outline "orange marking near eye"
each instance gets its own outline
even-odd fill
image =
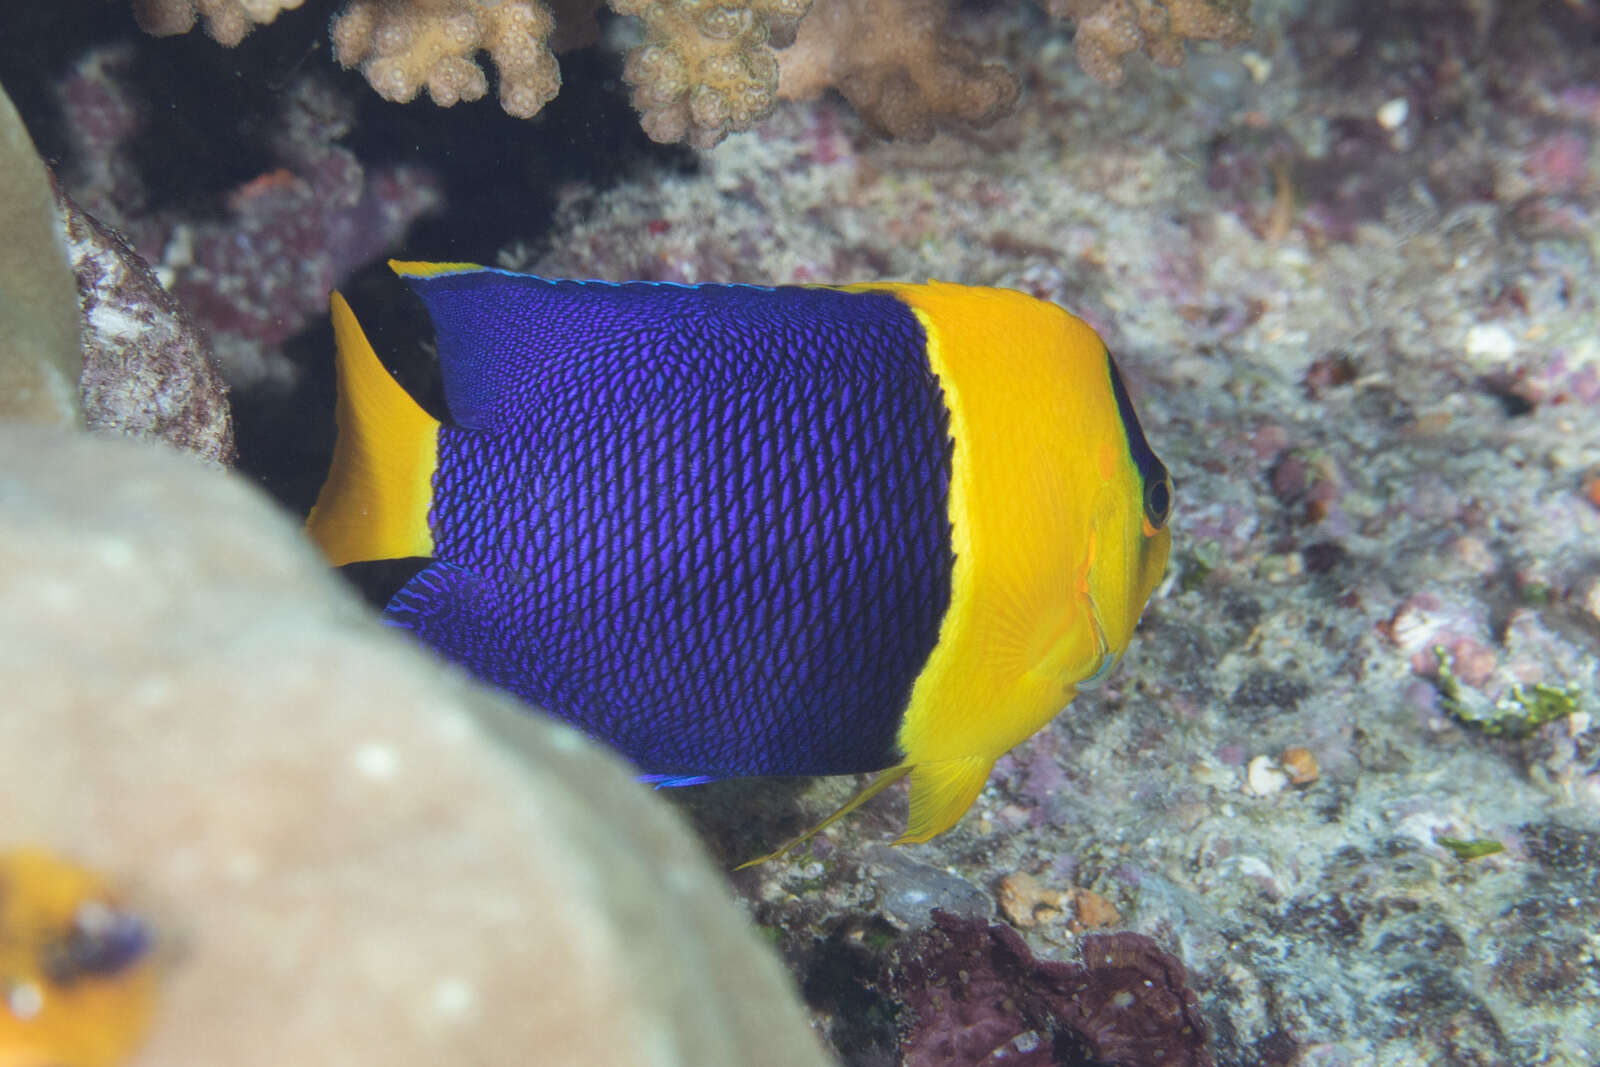
[[[1096,452],[1096,460],[1098,471],[1102,479],[1109,480],[1113,478],[1117,470],[1117,451],[1110,442],[1101,442]]]

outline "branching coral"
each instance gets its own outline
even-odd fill
[[[186,33],[194,26],[197,16],[204,19],[208,34],[223,45],[231,47],[239,43],[254,26],[271,22],[281,11],[299,7],[303,0],[132,0],[133,12],[141,28],[152,35],[163,36]]]
[[[951,118],[982,127],[1009,111],[1018,94],[1018,81],[1001,65],[981,62],[973,48],[945,33],[947,11],[944,0],[819,0],[801,24],[795,44],[779,53],[780,95],[786,99],[809,99],[835,87],[868,122],[891,137],[914,141],[931,140],[937,119]]]
[[[1142,50],[1157,66],[1174,67],[1183,64],[1185,39],[1213,40],[1236,46],[1249,35],[1248,0],[1040,0],[1052,15],[1076,22],[1075,50],[1078,61],[1087,74],[1110,87],[1120,84],[1123,78],[1122,60],[1128,55]]]
[[[744,7],[724,6],[714,0],[609,0],[616,13],[641,17],[645,26],[645,43],[628,56],[623,76],[633,89],[633,101],[648,135],[660,142],[686,141],[699,147],[720,142],[727,132],[746,129],[771,111],[779,84],[779,66],[769,45],[770,37],[792,38],[795,23],[807,13],[811,0],[753,0]]]
[[[732,131],[747,129],[770,112],[776,99],[808,99],[837,88],[878,131],[899,139],[928,140],[943,119],[985,126],[1006,113],[1017,98],[1018,82],[1002,65],[982,61],[973,48],[945,31],[949,0],[815,0],[753,0],[605,0],[614,12],[642,20],[645,40],[627,56],[624,72],[645,131],[656,141],[710,146]],[[591,41],[597,0],[349,0],[331,26],[335,56],[346,68],[356,68],[387,100],[412,101],[424,88],[440,106],[481,98],[489,83],[475,53],[486,51],[498,72],[500,103],[509,114],[530,118],[557,94],[561,82],[553,51]],[[1248,0],[1038,0],[1053,16],[1075,22],[1077,59],[1089,74],[1109,86],[1121,82],[1125,57],[1142,51],[1160,66],[1181,65],[1186,39],[1240,43],[1249,32]],[[141,26],[156,35],[186,33],[201,17],[210,35],[226,46],[304,0],[131,0]]]
[[[506,113],[530,118],[559,92],[560,75],[548,42],[555,28],[555,18],[539,0],[354,0],[331,25],[335,57],[345,68],[358,67],[377,93],[398,103],[412,100],[423,87],[441,107],[481,98],[487,90],[486,76],[473,55],[487,50],[498,71],[500,101]]]

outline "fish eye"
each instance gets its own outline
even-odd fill
[[[1154,529],[1159,530],[1165,526],[1170,516],[1173,497],[1173,491],[1170,477],[1164,477],[1147,485],[1145,489],[1143,506],[1146,520]]]

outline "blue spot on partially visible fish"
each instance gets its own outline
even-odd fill
[[[1146,440],[1114,363],[1091,328],[1054,305],[1012,291],[945,284],[782,287],[557,281],[464,264],[392,263],[426,304],[436,331],[449,425],[430,418],[385,372],[345,301],[333,295],[339,378],[338,445],[307,531],[333,563],[422,556],[434,561],[394,596],[384,614],[456,664],[616,748],[652,780],[672,784],[744,775],[884,773],[831,821],[905,774],[912,779],[906,841],[923,841],[951,827],[974,801],[997,757],[1036,731],[1116,663],[1167,564],[1172,481]]]

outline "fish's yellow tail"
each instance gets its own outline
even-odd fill
[[[337,440],[328,476],[306,523],[307,533],[334,566],[370,560],[431,556],[435,550],[428,519],[437,454],[439,422],[426,413],[393,379],[380,362],[348,304],[337,291],[330,298],[337,353]]]

